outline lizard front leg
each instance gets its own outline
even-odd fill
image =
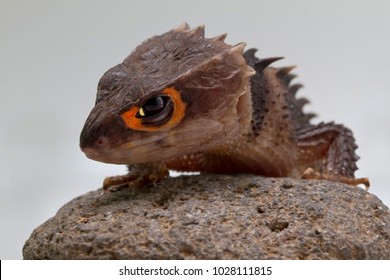
[[[354,173],[357,168],[356,161],[360,158],[354,153],[357,147],[351,131],[343,126],[332,123],[319,123],[321,124],[300,130],[297,134],[297,144],[300,149],[302,158],[309,163],[302,175],[302,179],[322,179],[342,182],[351,185],[355,185],[364,184],[367,190],[370,184],[368,178],[354,178]]]
[[[149,163],[147,164],[139,164],[129,165],[128,168],[129,172],[124,175],[114,176],[105,178],[103,185],[103,192],[115,191],[123,187],[138,187],[152,183],[154,184],[161,180],[165,178],[169,175],[169,171],[166,166],[162,163]]]

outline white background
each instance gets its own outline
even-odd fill
[[[92,279],[96,280],[135,279],[139,280],[182,279],[190,280],[215,279],[265,279],[274,280],[297,279],[301,280],[324,279],[351,279],[356,280],[381,279],[388,275],[388,261],[339,261],[335,260],[327,261],[308,260],[302,261],[258,260],[188,260],[184,261],[174,260],[167,260],[95,261],[20,261],[7,260],[2,262],[1,276],[3,280],[37,279],[44,280],[57,279],[60,274],[61,279]],[[256,275],[256,267],[259,267],[260,274]],[[222,274],[226,271],[230,271],[230,275]],[[121,270],[128,273],[120,275]],[[175,276],[169,275],[170,271]]]
[[[23,244],[33,229],[55,214],[59,207],[75,197],[98,188],[105,176],[125,173],[125,167],[102,164],[87,159],[78,149],[78,137],[83,124],[94,103],[97,83],[102,74],[109,68],[123,61],[133,48],[150,36],[163,33],[185,21],[193,27],[205,23],[207,37],[228,32],[227,42],[233,44],[243,41],[259,49],[258,56],[286,56],[285,60],[274,65],[299,65],[295,72],[299,76],[296,81],[306,85],[299,93],[313,101],[305,110],[318,113],[317,121],[337,121],[353,129],[359,148],[358,153],[361,157],[357,176],[369,176],[372,186],[370,191],[379,197],[386,205],[390,205],[390,190],[387,176],[390,154],[389,142],[390,50],[390,1],[262,1],[258,0],[248,1],[149,1],[39,1],[0,0],[0,177],[1,181],[0,192],[0,259],[20,259]]]

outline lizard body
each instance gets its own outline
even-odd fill
[[[260,59],[255,56],[256,49],[244,51],[245,43],[232,46],[224,42],[225,34],[212,38],[205,38],[203,25],[191,30],[187,23],[164,34],[150,38],[137,47],[123,62],[107,71],[99,81],[96,103],[85,124],[80,137],[80,147],[89,158],[108,163],[129,165],[129,173],[123,176],[108,177],[104,182],[104,189],[123,184],[141,185],[160,180],[168,175],[168,169],[183,171],[196,171],[212,173],[251,173],[265,176],[331,180],[344,182],[352,185],[363,184],[368,188],[369,182],[367,178],[354,179],[358,156],[354,153],[357,147],[351,131],[340,124],[329,123],[311,124],[310,119],[315,115],[303,113],[302,107],[309,101],[303,98],[297,98],[296,93],[301,86],[290,82],[296,76],[290,73],[293,67],[275,68],[268,66],[280,57]]]

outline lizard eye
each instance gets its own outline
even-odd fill
[[[155,123],[159,123],[167,121],[171,118],[173,111],[173,102],[169,96],[157,96],[151,98],[143,104],[136,114],[135,117],[143,120],[143,124],[151,123],[149,124]]]
[[[121,119],[125,122],[126,126],[134,130],[145,131],[161,131],[168,130],[176,126],[181,121],[185,114],[186,105],[181,98],[181,95],[179,91],[172,87],[168,87],[162,91],[162,94],[157,96],[152,97],[142,104],[140,107],[136,106],[131,107],[129,110],[121,114]]]

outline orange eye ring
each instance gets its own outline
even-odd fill
[[[170,97],[173,103],[173,110],[172,117],[166,123],[159,125],[154,126],[149,124],[147,125],[144,124],[142,119],[136,116],[138,112],[143,110],[142,107],[134,106],[127,111],[121,114],[121,117],[125,123],[128,128],[135,130],[149,132],[160,131],[164,131],[169,130],[179,124],[185,115],[186,105],[184,101],[182,100],[180,91],[177,90],[173,87],[168,87],[161,92]]]

